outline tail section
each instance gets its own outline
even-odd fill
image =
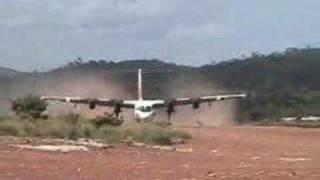
[[[139,100],[143,100],[143,96],[142,81],[142,69],[138,69],[138,98]]]

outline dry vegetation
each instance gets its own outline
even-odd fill
[[[103,140],[107,143],[132,142],[136,141],[150,144],[171,145],[177,142],[183,142],[183,140],[192,138],[186,133],[162,124],[151,123],[133,124],[129,124],[123,125],[124,119],[115,117],[111,114],[106,114],[103,116],[99,116],[93,119],[84,118],[78,114],[71,114],[60,116],[53,118],[43,114],[47,107],[46,102],[42,101],[38,96],[28,95],[18,99],[12,103],[12,110],[16,113],[16,118],[10,117],[5,118],[0,118],[0,135],[35,137],[55,138],[70,139],[75,140],[79,138],[86,138]]]
[[[99,139],[103,140],[107,143],[120,143],[128,140],[142,142],[150,144],[171,145],[180,140],[191,139],[190,135],[182,131],[175,129],[175,128],[153,123],[134,124],[130,124],[119,126],[114,126],[107,124],[97,125],[95,121],[84,118],[73,114],[65,116],[61,116],[57,118],[30,120],[24,120],[16,118],[0,118],[0,135],[20,136],[27,137],[37,137],[54,138],[73,139],[84,138]]]

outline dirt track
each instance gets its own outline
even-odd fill
[[[6,145],[1,145],[0,150],[0,180],[11,179],[32,180],[43,179],[47,180],[66,179],[71,180],[86,179],[90,180],[101,179],[105,180],[110,179],[114,180],[119,179],[144,179],[148,180],[177,179],[185,180],[198,179],[223,179],[227,180],[231,179],[240,180],[278,180],[297,179],[316,180],[320,179],[320,145],[319,141],[320,133],[320,129],[276,128],[248,127],[234,127],[236,128],[186,129],[192,133],[194,138],[191,144],[187,145],[193,147],[193,153],[170,152],[141,148],[130,148],[125,146],[104,150],[85,152],[59,153],[54,153],[26,150],[22,150],[11,148]]]

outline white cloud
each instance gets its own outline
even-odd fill
[[[315,35],[320,29],[320,25],[315,21],[319,13],[316,7],[320,2],[313,0],[300,1],[296,0],[284,0],[280,1],[272,0],[267,3],[261,1],[211,0],[192,1],[188,0],[43,0],[8,0],[1,2],[0,11],[0,41],[5,43],[0,43],[0,66],[8,66],[23,69],[38,69],[42,67],[47,67],[57,66],[64,63],[68,60],[81,56],[90,58],[115,59],[157,58],[168,59],[186,64],[207,63],[215,59],[224,59],[246,52],[259,50],[264,51],[270,51],[283,48],[287,45],[306,43],[313,40],[319,41]]]

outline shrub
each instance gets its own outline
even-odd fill
[[[11,109],[22,119],[37,119],[42,117],[42,113],[46,110],[47,106],[47,103],[44,101],[40,99],[41,98],[36,96],[30,95],[28,95],[22,98],[19,98],[16,100],[12,102],[12,106]]]
[[[71,113],[66,115],[60,116],[56,118],[52,118],[47,120],[40,119],[36,122],[36,126],[40,129],[41,129],[40,135],[43,136],[58,138],[64,138],[71,139],[75,140],[79,138],[87,137],[86,133],[87,134],[89,134],[92,132],[85,132],[84,128],[89,123],[84,123],[88,121],[81,118],[78,114],[76,114]]]
[[[94,137],[96,132],[97,132],[97,128],[90,122],[86,121],[81,121],[78,126],[78,131],[80,135],[81,133],[81,137],[88,138],[92,138]]]
[[[120,126],[124,123],[124,119],[116,117],[112,116],[114,115],[108,114],[103,115],[105,116],[99,116],[91,120],[96,127],[96,128],[100,128],[100,127],[105,125],[116,126]]]
[[[16,122],[22,124],[23,126],[23,135],[26,136],[39,136],[40,134],[40,128],[37,127],[33,122],[29,121],[26,121],[22,122]]]
[[[152,123],[148,123],[143,125],[141,126],[143,127],[139,127],[138,126],[138,131],[134,132],[133,132],[135,140],[152,144],[167,145],[171,145],[175,143],[176,139],[191,139],[191,135],[187,133],[167,127],[158,126],[158,125]],[[137,128],[132,129],[134,130],[137,129]]]
[[[43,121],[38,121],[36,124],[36,126],[39,130],[39,136],[43,137],[58,138],[68,138],[71,130],[70,125],[69,125],[65,122],[61,120],[55,120],[49,119],[51,120]]]
[[[118,143],[127,138],[125,137],[128,137],[128,134],[127,134],[125,129],[124,128],[111,126],[106,125],[106,126],[101,127],[96,133],[94,137],[100,139],[101,139],[107,142],[108,143]]]

